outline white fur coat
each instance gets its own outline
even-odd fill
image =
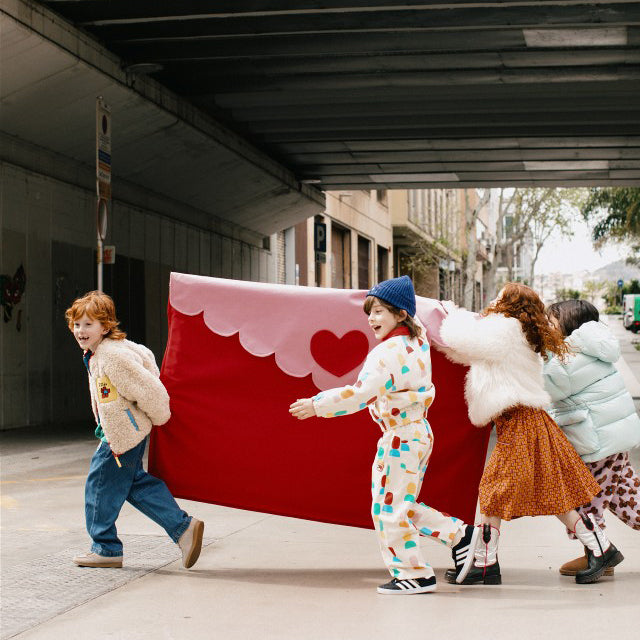
[[[466,377],[465,394],[471,422],[477,426],[484,426],[509,408],[518,405],[543,409],[549,405],[550,397],[543,387],[543,358],[535,353],[527,341],[519,321],[500,314],[492,314],[482,317],[462,309],[448,308],[449,313],[442,323],[441,336],[449,348],[446,352],[450,360],[471,366]]]
[[[119,455],[133,448],[149,434],[153,424],[158,425],[163,424],[170,419],[169,395],[159,378],[159,372],[153,353],[146,347],[128,340],[117,340],[105,338],[99,344],[89,362],[89,382],[93,411],[97,422],[101,425],[110,447],[115,454]]]

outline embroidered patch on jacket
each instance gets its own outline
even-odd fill
[[[107,376],[106,375],[98,378],[96,383],[97,387],[98,397],[98,401],[101,403],[106,403],[111,402],[117,399],[118,395],[117,391]]]

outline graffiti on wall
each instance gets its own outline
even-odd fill
[[[25,291],[26,285],[26,274],[23,265],[20,265],[13,276],[5,275],[0,275],[0,306],[2,306],[4,323],[7,323],[11,321],[14,307],[20,302]],[[21,312],[19,311],[17,315],[16,324],[17,330],[20,331],[21,327]]]

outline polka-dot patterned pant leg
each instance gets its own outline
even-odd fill
[[[378,449],[372,472],[372,515],[384,561],[391,575],[400,578],[430,577],[434,575],[432,568],[424,561],[419,544],[420,533],[449,544],[460,528],[460,521],[442,514],[436,510],[416,503],[432,447],[432,439],[428,423],[413,423],[385,432],[378,444]]]

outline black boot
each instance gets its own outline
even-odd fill
[[[575,523],[574,532],[576,536],[585,547],[587,558],[587,568],[576,573],[575,580],[577,584],[585,584],[597,582],[608,567],[613,567],[620,563],[624,558],[620,551],[608,540],[604,532],[595,522],[590,513],[587,517],[582,517]]]
[[[577,584],[585,584],[597,582],[605,572],[607,568],[611,569],[623,561],[624,557],[622,553],[610,542],[609,548],[600,556],[596,556],[589,548],[587,552],[588,567],[584,570],[576,573],[575,580]]]
[[[473,566],[461,584],[466,585],[478,584],[491,585],[497,585],[501,584],[501,575],[499,563],[497,560],[494,564],[483,567]],[[445,581],[452,584],[456,584],[455,575],[455,571],[449,568],[445,573]]]

